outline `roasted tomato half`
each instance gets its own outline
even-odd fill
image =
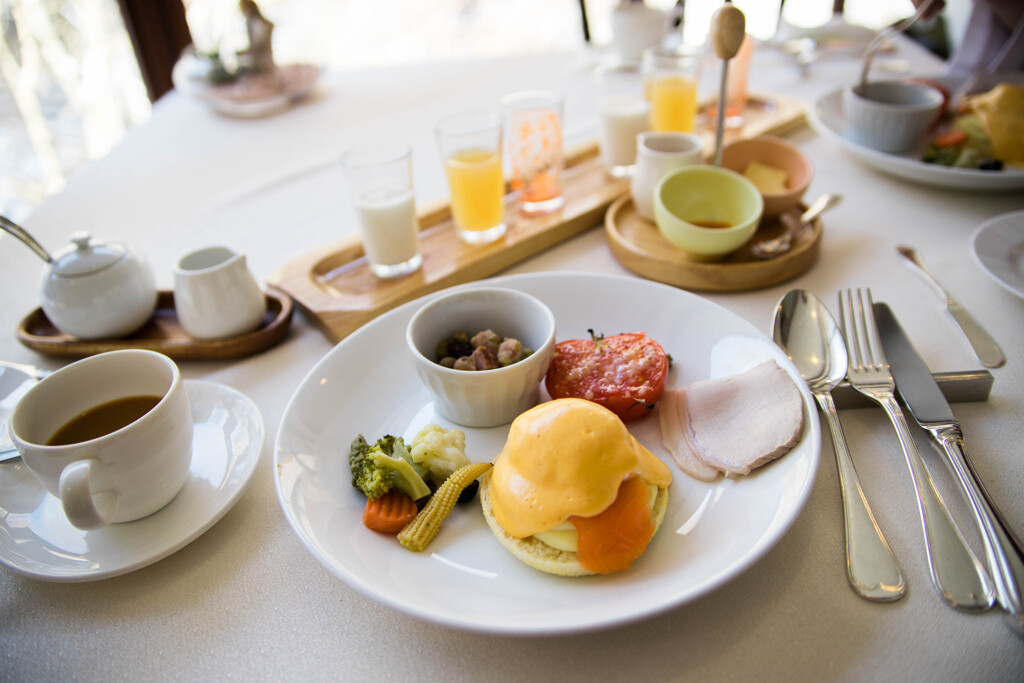
[[[591,329],[591,339],[566,340],[558,343],[545,380],[545,385],[552,398],[572,397],[586,399],[607,407],[625,421],[636,419],[648,414],[662,395],[669,368],[669,359],[659,343],[642,333],[629,333],[606,337],[594,335]]]

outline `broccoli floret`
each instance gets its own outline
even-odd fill
[[[393,488],[397,487],[415,500],[430,494],[430,489],[423,479],[428,473],[427,468],[414,462],[402,438],[389,435],[380,438],[372,447],[368,445],[363,436],[359,435],[351,444],[349,458],[352,485],[362,491],[371,501],[385,494]]]
[[[381,497],[394,487],[394,482],[391,471],[378,466],[369,456],[371,449],[361,434],[350,444],[349,464],[350,468],[352,485],[360,490],[371,500]]]
[[[447,430],[435,424],[430,424],[421,429],[412,441],[411,456],[413,461],[429,470],[430,477],[438,485],[459,468],[472,463],[465,454],[465,433],[457,429]]]
[[[394,485],[408,495],[414,501],[430,495],[431,491],[422,478],[413,468],[411,460],[407,460],[401,457],[402,452],[408,453],[402,441],[398,438],[393,451],[395,455],[389,455],[376,445],[369,450],[368,461],[373,463],[377,469],[387,473]]]

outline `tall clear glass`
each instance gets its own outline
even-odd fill
[[[507,151],[512,174],[511,187],[518,192],[523,212],[527,214],[543,214],[559,209],[564,203],[561,184],[561,174],[564,166],[563,153],[562,118],[563,105],[561,95],[552,91],[537,90],[514,93],[503,98],[501,102],[505,117],[505,130]]]
[[[442,120],[436,127],[437,138],[450,189],[452,214],[458,237],[468,244],[485,244],[500,239],[507,232],[504,217],[504,180],[501,151],[502,145],[502,128],[500,115],[488,112],[473,112],[453,115]]]
[[[651,105],[651,130],[694,133],[698,108],[697,94],[700,64],[699,55],[693,50],[684,46],[669,48],[659,46],[645,50],[643,60],[644,86],[645,96]]]
[[[403,142],[382,141],[359,144],[347,149],[340,159],[351,194],[369,267],[374,275],[381,278],[395,278],[414,272],[421,266],[422,257],[418,249],[418,230],[411,171],[411,147]]]

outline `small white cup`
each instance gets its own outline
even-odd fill
[[[175,306],[180,325],[189,336],[199,340],[209,340],[229,338],[253,331],[262,323],[266,310],[266,297],[247,267],[245,256],[222,246],[214,246],[189,253],[179,260],[174,271]]]
[[[637,135],[637,151],[636,172],[631,181],[631,193],[637,213],[651,222],[655,220],[654,201],[654,193],[659,181],[671,172],[683,167],[702,163],[703,141],[698,135],[688,133],[647,131]]]
[[[842,92],[843,111],[847,122],[847,137],[855,142],[883,152],[898,153],[910,150],[923,141],[931,125],[935,122],[943,103],[943,96],[937,89],[924,84],[905,81],[873,81],[864,86],[857,85],[844,88]]]
[[[171,359],[154,351],[131,349],[98,354],[73,363],[43,379],[23,396],[14,409],[9,425],[11,437],[28,468],[50,494],[60,499],[67,519],[78,529],[96,529],[111,523],[135,521],[161,509],[175,497],[186,480],[191,461],[193,428],[190,406],[179,369]],[[155,406],[133,422],[96,438],[63,445],[46,445],[61,428],[82,413],[119,399],[137,396],[159,397]]]

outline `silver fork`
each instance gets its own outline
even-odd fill
[[[850,358],[848,378],[854,388],[880,405],[886,412],[896,431],[914,482],[922,523],[931,578],[944,601],[959,610],[976,611],[988,609],[993,605],[995,596],[994,588],[983,567],[964,539],[938,494],[916,447],[902,412],[894,397],[895,384],[880,342],[874,317],[870,290],[859,289],[839,293],[840,322],[848,348]]]

